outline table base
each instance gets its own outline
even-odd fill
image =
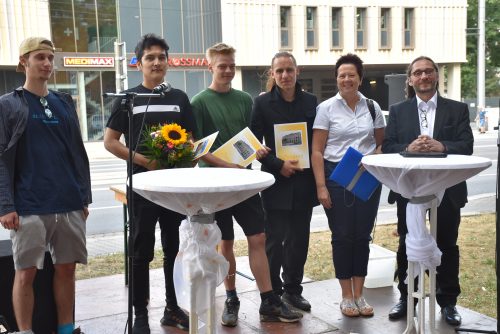
[[[414,268],[415,262],[409,261],[408,264],[408,285],[407,314],[407,326],[403,334],[418,333],[425,333],[425,299],[429,297],[429,322],[430,332],[432,333],[436,330],[435,321],[436,291],[436,270],[429,270],[429,293],[426,293],[425,288],[425,268],[420,266],[419,280],[417,292],[414,292]],[[430,232],[433,238],[436,239],[437,229],[437,215],[438,199],[434,197],[430,212]],[[419,310],[418,315],[415,315],[414,304],[414,298],[418,299],[418,304]],[[421,201],[417,201],[417,203],[422,203]]]
[[[205,333],[210,334],[216,333],[216,326],[215,295],[216,286],[219,281],[216,277],[222,277],[218,273],[220,260],[220,256],[216,252],[216,246],[220,241],[220,231],[215,235],[213,228],[207,225],[214,225],[217,230],[214,220],[214,213],[210,214],[202,214],[188,217],[188,222],[191,228],[189,233],[180,233],[180,248],[178,258],[181,262],[184,279],[187,280],[186,284],[188,285],[189,297],[184,303],[189,303],[189,333],[194,334],[199,334],[200,320],[204,321],[206,326]],[[187,256],[189,252],[188,261],[191,265],[186,266],[182,256]],[[200,308],[201,305],[202,312],[204,320],[200,319],[198,312]],[[195,242],[196,247],[192,247],[188,244]],[[194,261],[199,266],[192,267]],[[201,227],[206,225],[206,229]],[[227,274],[227,269],[223,277]],[[184,255],[180,255],[183,251]]]

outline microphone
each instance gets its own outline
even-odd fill
[[[170,83],[168,82],[164,82],[158,85],[159,86],[154,87],[153,92],[154,93],[158,93],[162,95],[171,91],[172,87]]]

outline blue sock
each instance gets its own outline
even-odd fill
[[[70,323],[68,324],[63,324],[58,325],[57,333],[60,334],[72,334],[72,333],[74,329],[74,323]]]
[[[226,294],[227,298],[237,297],[237,293],[235,288],[234,290],[226,290]]]

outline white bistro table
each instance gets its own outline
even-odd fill
[[[492,165],[488,158],[460,155],[449,155],[445,158],[411,157],[413,158],[404,157],[399,154],[381,154],[365,156],[362,160],[363,166],[381,182],[394,191],[409,199],[406,211],[408,233],[406,237],[408,263],[408,294],[407,327],[404,333],[414,332],[425,333],[425,300],[426,296],[424,283],[425,271],[429,270],[429,320],[431,333],[435,330],[436,267],[440,265],[441,259],[441,252],[438,248],[435,240],[437,228],[437,209],[444,194],[444,190],[465,180],[477,174]],[[419,307],[418,318],[414,316],[414,298],[419,298]],[[430,227],[430,233],[426,227],[426,211],[431,208]],[[414,280],[415,276],[420,276],[418,291],[414,292]]]
[[[182,221],[179,232],[180,240],[179,253],[176,259],[174,271],[174,282],[179,305],[190,310],[190,333],[198,333],[199,325],[198,316],[207,324],[206,333],[215,333],[215,288],[222,282],[228,271],[229,266],[226,260],[216,252],[215,247],[221,239],[221,233],[214,221],[214,212],[230,207],[247,199],[273,184],[275,180],[271,174],[254,170],[226,168],[181,168],[145,172],[134,175],[133,188],[135,192],[159,205],[187,216],[187,220]]]

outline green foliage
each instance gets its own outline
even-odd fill
[[[485,17],[485,40],[486,48],[485,52],[486,56],[485,67],[486,71],[485,76],[485,92],[486,96],[500,96],[500,41],[499,37],[500,29],[500,0],[486,0]],[[476,97],[477,93],[477,64],[478,26],[478,0],[468,0],[467,19],[467,63],[462,65],[462,97],[467,98]]]

